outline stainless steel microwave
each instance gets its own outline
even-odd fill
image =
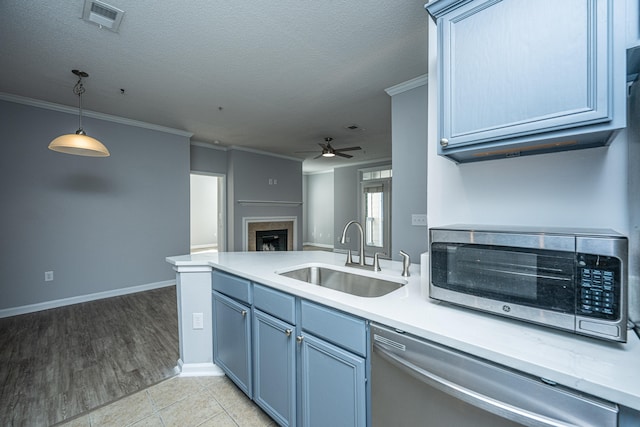
[[[626,342],[627,328],[627,269],[628,239],[612,230],[544,228],[502,228],[495,226],[456,225],[430,229],[430,277],[429,294],[431,298],[466,307],[569,331],[579,334],[607,340]]]

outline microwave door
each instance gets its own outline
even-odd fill
[[[436,258],[433,265],[445,267],[440,269],[434,268],[432,279],[433,285],[471,296],[568,313],[572,313],[575,306],[575,253],[471,244],[433,244],[432,255]]]

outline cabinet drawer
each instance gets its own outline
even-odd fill
[[[253,302],[254,306],[262,311],[291,324],[295,325],[295,297],[256,283],[254,286]]]
[[[366,357],[367,351],[367,343],[366,324],[365,320],[353,317],[344,313],[319,305],[306,301],[301,301],[301,324],[304,331],[331,342],[353,352]]]
[[[214,270],[212,274],[212,289],[243,302],[250,304],[251,302],[251,296],[250,281],[216,270]]]

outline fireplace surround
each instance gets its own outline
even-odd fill
[[[243,251],[256,251],[256,232],[262,232],[269,231],[273,233],[278,231],[285,230],[287,235],[286,250],[297,250],[295,244],[296,240],[297,222],[297,217],[243,217]]]

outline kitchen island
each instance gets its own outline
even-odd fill
[[[346,254],[307,251],[302,252],[238,252],[185,255],[166,258],[177,272],[177,288],[180,323],[180,362],[184,375],[214,375],[216,371],[211,354],[211,271],[217,270],[241,277],[253,282],[369,320],[377,322],[452,348],[636,410],[640,410],[640,341],[634,333],[629,334],[627,343],[616,343],[603,341],[436,302],[428,298],[428,271],[426,257],[422,265],[412,264],[409,278],[401,278],[402,266],[400,262],[381,260],[381,273],[344,267]],[[347,271],[396,281],[407,280],[404,286],[384,296],[372,298],[360,297],[310,284],[277,274],[295,267],[314,264],[329,265]],[[203,326],[197,325],[195,313],[202,314]]]

